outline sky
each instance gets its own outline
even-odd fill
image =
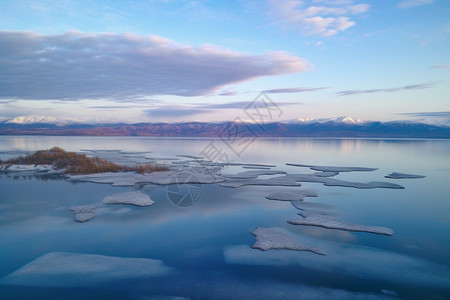
[[[396,120],[430,120],[450,122],[450,0],[305,0],[301,1],[265,0],[256,1],[160,0],[123,1],[51,0],[0,0],[0,120],[29,115],[118,121],[130,123],[144,122],[215,121],[233,120],[244,115],[243,110],[264,94],[279,109],[273,120],[311,119],[347,116],[355,119],[387,121]]]

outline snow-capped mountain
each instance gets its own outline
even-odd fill
[[[235,122],[226,121],[222,122],[212,122],[144,123],[127,124],[115,122],[113,120],[69,119],[35,116],[20,117],[0,122],[0,135],[16,135],[20,134],[96,136],[150,136],[211,137],[216,138],[241,133],[245,136],[272,137],[336,137],[405,138],[450,138],[450,127],[423,123],[415,121],[393,121],[389,122],[367,121],[345,117],[318,119],[297,119],[293,120],[261,123],[255,123],[247,121]]]
[[[332,122],[337,123],[356,124],[360,124],[364,123],[371,122],[366,120],[356,119],[350,117],[344,116],[340,116],[342,117],[328,118],[321,118],[317,119],[311,118],[301,118],[284,121],[287,123],[293,124],[298,123],[325,123]]]
[[[38,124],[49,124],[59,126],[65,126],[75,124],[91,124],[89,125],[98,124],[108,124],[119,123],[117,120],[113,119],[89,118],[65,118],[46,116],[41,116],[32,115],[28,116],[21,116],[17,117],[4,121],[5,124],[29,125]]]

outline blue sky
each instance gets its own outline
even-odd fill
[[[258,1],[185,1],[181,0],[113,1],[8,1],[0,0],[0,119],[26,115],[42,115],[67,118],[87,118],[112,119],[129,122],[146,121],[204,121],[233,120],[263,90],[281,109],[280,120],[345,116],[367,120],[428,119],[449,119],[450,103],[450,0],[387,0],[365,1],[350,0]]]

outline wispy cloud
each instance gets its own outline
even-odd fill
[[[286,88],[274,89],[266,90],[263,92],[271,94],[276,93],[296,93],[311,92],[326,89],[328,89],[328,87],[310,88],[304,87],[301,87],[297,88]]]
[[[161,118],[176,118],[195,115],[205,113],[209,112],[208,111],[208,110],[200,108],[180,106],[164,106],[166,107],[162,107],[153,109],[149,109],[144,111],[147,115],[147,116],[160,119]]]
[[[443,69],[450,68],[450,64],[444,64],[440,65],[434,65],[429,68],[436,69]]]
[[[173,41],[157,36],[146,36],[127,33],[123,34],[109,33],[90,34],[73,31],[58,35],[44,35],[31,32],[12,32],[0,31],[0,40],[0,98],[59,100],[98,99],[114,100],[127,99],[142,99],[152,95],[165,95],[196,96],[209,94],[223,86],[260,77],[305,71],[308,67],[308,63],[302,59],[283,52],[275,52],[259,55],[249,55],[222,49],[209,45],[194,47],[179,44]]]
[[[270,14],[282,23],[286,24],[299,30],[309,35],[332,36],[355,25],[355,22],[351,20],[349,16],[360,14],[368,11],[370,6],[364,3],[356,4],[353,1],[347,0],[334,1],[322,0],[296,1],[276,0],[268,0],[271,10]]]
[[[189,116],[207,113],[209,114],[214,113],[223,113],[224,110],[239,109],[239,110],[244,109],[252,102],[249,101],[235,101],[237,102],[221,103],[217,104],[205,103],[197,103],[181,105],[176,104],[170,104],[164,105],[150,109],[145,110],[146,114],[151,117],[162,118],[173,118]],[[303,105],[299,102],[294,103],[292,102],[277,102],[276,105],[280,106]]]
[[[409,85],[400,87],[390,88],[377,89],[361,90],[348,90],[342,91],[335,93],[339,96],[344,96],[360,94],[378,93],[383,92],[396,92],[408,90],[416,90],[430,88],[434,86],[437,82],[430,82],[426,83],[412,85]]]
[[[450,127],[450,111],[439,111],[435,112],[425,112],[403,113],[399,113],[396,115],[401,115],[416,118],[415,120],[417,120],[421,122],[440,126],[446,126]]]
[[[425,5],[430,4],[434,2],[434,0],[405,0],[398,4],[398,7],[402,9],[410,8],[412,7]]]
[[[221,90],[223,91],[218,91],[220,92],[216,95],[221,96],[232,96],[237,95],[237,92],[228,90]]]
[[[438,112],[425,112],[407,113],[400,113],[397,115],[407,115],[415,117],[421,117],[440,118],[450,118],[450,111],[440,111]]]

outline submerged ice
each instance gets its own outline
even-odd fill
[[[0,280],[1,284],[46,287],[94,286],[108,281],[121,280],[126,280],[151,277],[164,276],[170,273],[172,269],[159,260],[144,258],[115,257],[90,254],[59,252],[51,252],[40,257],[23,266]]]

